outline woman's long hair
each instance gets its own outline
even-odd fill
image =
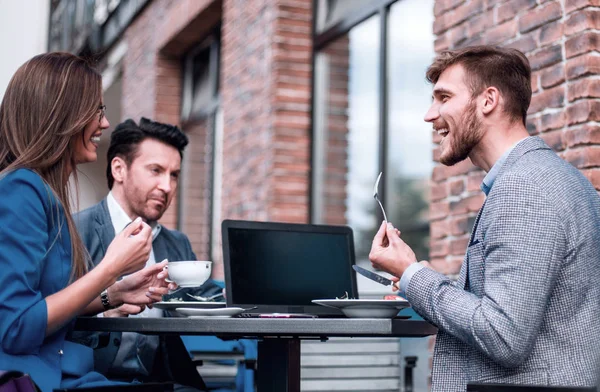
[[[86,142],[80,136],[87,124],[94,120],[98,121],[98,109],[102,102],[101,76],[87,61],[68,53],[55,52],[36,56],[21,66],[12,78],[7,88],[0,107],[0,174],[21,168],[31,169],[40,175],[50,187],[61,204],[64,210],[72,245],[72,281],[87,273],[87,254],[73,221],[70,204],[68,180],[71,172],[76,176],[74,149],[75,142]],[[53,216],[52,222],[65,223]]]

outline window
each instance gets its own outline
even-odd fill
[[[221,276],[220,214],[221,174],[222,116],[219,105],[219,68],[220,42],[218,30],[186,55],[183,62],[183,81],[181,118],[184,130],[191,141],[185,151],[179,195],[178,224],[179,228],[188,235],[198,258],[213,261],[213,273],[217,278]]]
[[[353,228],[358,263],[368,264],[368,255],[373,237],[383,218],[373,197],[373,187],[379,172],[383,172],[380,194],[390,221],[403,232],[403,237],[415,251],[419,259],[428,258],[428,198],[430,174],[433,167],[430,126],[422,120],[430,102],[431,91],[425,80],[425,70],[433,58],[433,0],[414,0],[359,2],[340,2],[333,0],[320,0],[315,3],[317,7],[313,126],[313,166],[311,215],[313,223],[332,224],[346,224]]]
[[[422,120],[430,104],[431,88],[425,81],[425,70],[433,58],[433,0],[374,0],[368,1],[316,0],[315,45],[311,219],[313,223],[348,225],[353,229],[358,264],[369,264],[368,257],[373,237],[383,218],[373,195],[373,187],[379,171],[383,173],[379,191],[389,220],[402,231],[402,237],[413,249],[419,259],[427,259],[429,252],[428,200],[430,175],[433,168],[431,126]],[[417,360],[413,368],[412,391],[427,391],[430,368],[429,339],[400,339],[398,356],[402,364]],[[360,298],[380,298],[390,289],[358,277]],[[403,384],[403,372],[398,376],[390,375],[388,381]]]

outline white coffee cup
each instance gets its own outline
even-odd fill
[[[180,287],[197,287],[202,285],[210,277],[211,273],[212,261],[195,261],[174,261],[167,263],[166,269],[168,273],[169,277],[166,281],[175,283]]]

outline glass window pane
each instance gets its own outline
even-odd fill
[[[379,35],[380,23],[379,16],[374,16],[354,28],[347,34],[330,43],[317,55],[315,83],[315,157],[313,191],[313,214],[315,223],[351,225],[354,232],[357,260],[366,260],[377,225],[375,210],[376,206],[372,193],[374,182],[378,173],[379,137],[379,106],[378,89],[379,67]]]
[[[318,0],[315,2],[317,15],[316,26],[317,33],[322,32],[340,22],[346,17],[356,11],[369,5],[369,2],[362,0]]]
[[[388,125],[386,180],[386,210],[389,220],[402,231],[403,238],[415,251],[419,259],[428,259],[429,240],[428,209],[430,175],[433,168],[431,130],[431,125],[424,122],[423,118],[431,102],[431,86],[425,81],[425,70],[434,57],[432,25],[433,21],[433,0],[404,0],[394,3],[390,10],[388,22],[388,98]]]

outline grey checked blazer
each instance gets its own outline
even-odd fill
[[[468,382],[477,382],[577,386],[595,386],[598,380],[598,360],[600,336],[600,199],[595,189],[578,170],[561,159],[539,137],[529,137],[517,145],[506,159],[481,210],[465,256],[458,280],[454,282],[426,267],[413,276],[406,291],[408,299],[417,312],[439,328],[433,359],[432,391],[465,391]]]

